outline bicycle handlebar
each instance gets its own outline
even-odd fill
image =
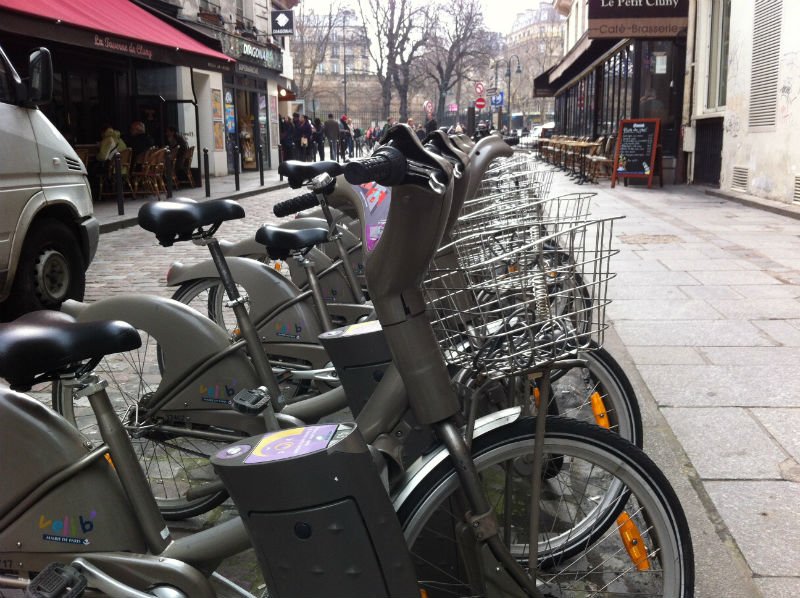
[[[310,192],[299,196],[283,201],[277,203],[273,208],[274,215],[278,217],[284,217],[308,209],[318,206],[319,202],[314,192]]]
[[[397,185],[403,182],[407,171],[407,161],[402,152],[392,146],[383,146],[377,150],[373,156],[360,160],[354,160],[347,163],[344,167],[344,177],[349,183],[357,185],[373,181],[385,186]]]

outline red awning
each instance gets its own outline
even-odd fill
[[[173,64],[184,64],[180,53],[187,53],[198,58],[232,64],[235,60],[197,41],[127,0],[0,0],[0,10],[14,11],[46,22],[48,28],[39,30],[43,37],[60,41],[68,41],[67,36],[59,35],[59,30],[69,26],[90,30],[95,33],[92,43],[93,47],[144,59],[164,61]],[[6,20],[6,16],[0,16],[0,22]]]

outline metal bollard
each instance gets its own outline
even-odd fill
[[[234,159],[234,168],[235,186],[235,190],[238,191],[240,190],[240,180],[239,176],[240,156],[240,149],[238,145],[233,145]]]
[[[209,162],[209,151],[206,147],[203,150],[203,165],[205,181],[205,197],[210,199],[211,193],[210,183]]]
[[[117,151],[114,156],[115,184],[115,191],[118,209],[118,215],[124,215],[123,181],[122,173],[121,156],[120,152]]]
[[[283,179],[283,175],[280,172],[280,165],[284,160],[284,149],[283,145],[279,145],[278,148],[278,153],[279,175],[279,179],[282,183]]]
[[[260,186],[264,187],[264,176],[263,153],[263,148],[260,143],[257,147],[257,160],[259,168]]]
[[[165,180],[166,198],[171,200],[173,193],[173,162],[171,157],[172,151],[167,147],[165,150]]]

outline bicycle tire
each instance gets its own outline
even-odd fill
[[[635,391],[623,369],[608,351],[593,344],[591,350],[578,356],[587,363],[582,366],[565,367],[551,371],[551,398],[547,415],[560,415],[591,423],[599,424],[616,433],[640,448],[643,446],[643,424],[641,411]],[[496,388],[488,387],[484,395],[490,406],[479,410],[481,414],[513,406],[509,398],[507,378],[495,381]],[[517,377],[518,385],[515,397],[521,397],[530,402],[531,386],[539,382]],[[532,414],[536,411],[528,401],[525,414]],[[469,387],[470,381],[462,382]]]
[[[557,589],[558,596],[644,595],[668,598],[692,598],[694,583],[693,549],[687,521],[676,495],[661,471],[643,452],[615,434],[581,422],[558,417],[548,417],[544,453],[563,455],[572,471],[562,470],[556,479],[545,480],[541,516],[545,541],[539,541],[539,579]],[[422,587],[430,598],[461,596],[524,596],[502,573],[486,547],[478,548],[470,531],[464,532],[463,518],[453,514],[463,512],[451,503],[458,498],[458,479],[450,458],[437,465],[398,507],[398,517],[403,528]],[[472,454],[491,502],[496,505],[503,499],[503,509],[495,509],[499,532],[520,562],[527,563],[527,544],[512,541],[515,532],[523,537],[528,518],[525,495],[528,482],[524,459],[532,453],[535,418],[521,418],[475,439]],[[622,525],[617,520],[623,513],[629,516],[640,539],[632,548],[644,546],[648,557],[627,553],[617,528]],[[595,496],[593,483],[605,480],[610,489],[615,483],[619,488],[608,502]],[[582,502],[599,512],[576,523],[567,517],[582,512]],[[507,501],[496,492],[513,477],[514,496]],[[590,475],[574,487],[569,476],[579,477],[582,472]],[[482,565],[482,571],[475,572],[475,564]],[[471,579],[462,578],[469,570]]]
[[[143,345],[134,351],[106,356],[94,370],[108,383],[107,391],[115,410],[125,426],[160,510],[166,520],[179,520],[205,513],[228,499],[227,491],[219,491],[190,500],[185,497],[186,491],[206,484],[217,479],[207,458],[229,442],[199,440],[188,427],[186,435],[149,430],[146,425],[136,426],[133,421],[137,408],[143,406],[160,384],[163,367],[156,341],[145,331],[139,330]],[[87,441],[96,447],[103,442],[87,398],[74,398],[68,388],[55,381],[52,390],[53,408],[78,429]],[[234,436],[247,436],[243,432],[213,429]],[[173,426],[179,426],[181,422],[171,422]]]

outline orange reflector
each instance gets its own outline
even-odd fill
[[[114,469],[115,467],[115,466],[112,459],[110,454],[106,452],[104,456],[106,460]]]
[[[610,428],[610,423],[608,420],[606,408],[602,398],[598,392],[593,392],[590,398],[592,410],[597,424],[602,427],[608,429]]]
[[[519,267],[518,264],[510,264],[508,268],[509,273],[515,273],[519,271]]]
[[[274,264],[274,269],[278,271],[280,271],[282,267],[280,262],[279,261],[275,261]]]
[[[636,567],[638,571],[646,571],[650,570],[650,566],[647,553],[647,550],[640,532],[636,525],[626,512],[622,512],[617,519],[617,523],[620,535],[626,550],[633,563]]]
[[[421,588],[420,589],[420,598],[428,598],[428,594],[426,590]]]
[[[533,390],[533,395],[536,407],[538,409],[540,405],[541,395],[540,391],[538,387],[534,387]]]

